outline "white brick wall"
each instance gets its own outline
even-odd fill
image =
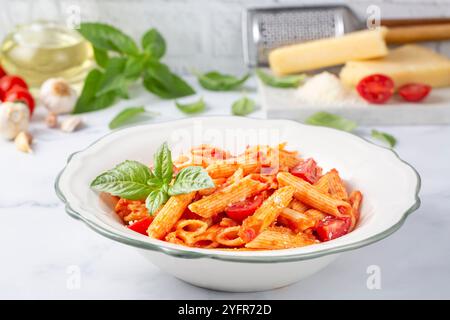
[[[243,8],[253,6],[291,4],[347,3],[363,18],[367,5],[376,4],[381,7],[383,17],[417,17],[450,16],[450,0],[385,0],[327,1],[240,0],[114,0],[0,0],[1,9],[0,14],[0,37],[4,36],[15,24],[40,19],[57,19],[64,20],[68,15],[67,9],[71,5],[78,5],[81,9],[82,21],[102,21],[116,25],[137,39],[147,28],[156,27],[165,35],[169,49],[166,61],[179,71],[186,71],[193,68],[201,70],[216,69],[232,72],[241,72],[243,67],[240,18]],[[437,44],[429,44],[450,56],[450,41]]]

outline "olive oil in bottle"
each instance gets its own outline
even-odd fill
[[[27,25],[19,26],[11,33],[7,35],[1,46],[1,64],[6,71],[11,74],[16,74],[24,78],[32,89],[36,89],[48,78],[60,77],[65,78],[68,82],[77,87],[80,87],[85,77],[94,64],[93,59],[93,51],[91,45],[75,30],[70,29],[63,25],[53,22],[38,21]]]

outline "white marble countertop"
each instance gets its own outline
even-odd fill
[[[83,148],[109,131],[106,124],[121,107],[144,104],[161,114],[149,122],[165,121],[183,117],[171,101],[162,101],[136,90],[133,100],[122,102],[108,110],[83,115],[86,126],[76,133],[69,134],[47,129],[37,121],[42,118],[42,111],[37,113],[31,131],[35,137],[34,155],[20,154],[11,143],[0,141],[0,249],[0,298],[113,299],[309,299],[320,298],[331,299],[360,298],[364,299],[401,298],[450,298],[450,150],[449,146],[450,126],[434,127],[399,127],[377,128],[395,135],[399,141],[395,151],[416,168],[422,176],[421,208],[408,218],[404,226],[393,235],[373,245],[343,254],[337,261],[318,274],[291,286],[268,292],[237,294],[211,291],[189,285],[166,274],[149,263],[136,250],[103,237],[67,215],[55,194],[53,186],[55,178],[70,154]],[[240,93],[224,93],[202,92],[208,105],[206,113],[211,115],[230,114],[230,106]],[[368,268],[374,265],[380,268],[381,290],[371,290],[367,288]],[[73,274],[79,275],[79,286],[73,286]],[[371,128],[361,128],[359,133],[367,136]],[[252,117],[264,117],[263,111],[257,111]]]

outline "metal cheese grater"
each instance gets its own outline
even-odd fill
[[[349,7],[341,5],[335,6],[316,6],[294,7],[258,8],[251,8],[246,10],[243,15],[243,40],[244,56],[246,64],[252,67],[268,65],[267,59],[269,51],[277,47],[316,39],[338,36],[364,27],[355,14]]]
[[[365,22],[360,20],[356,14],[346,5],[324,5],[322,6],[302,6],[268,7],[247,9],[243,15],[243,43],[245,61],[250,67],[267,65],[267,59],[269,51],[277,47],[317,39],[340,36],[347,33],[365,28]],[[388,44],[400,44],[413,42],[450,40],[450,17],[445,17],[433,18],[393,19],[381,19],[380,24],[389,28],[385,39]]]

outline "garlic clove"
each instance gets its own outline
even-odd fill
[[[49,112],[45,119],[45,122],[48,128],[56,128],[58,125],[58,119],[56,114],[51,112]]]
[[[68,82],[62,78],[52,78],[45,81],[42,85],[40,91],[40,100],[45,107],[51,112],[57,114],[63,114],[72,112],[76,103],[77,99],[77,95],[76,91],[72,88]]]
[[[22,131],[28,131],[30,113],[29,109],[24,103],[18,102],[5,102],[0,105],[0,136],[4,137],[5,139],[12,140]]]
[[[77,116],[70,116],[61,122],[61,124],[60,129],[65,132],[69,133],[74,131],[78,128],[79,128],[82,123],[82,121],[81,117]]]
[[[31,145],[32,143],[32,136],[27,132],[21,131],[16,137],[14,141],[17,149],[20,151],[27,153],[32,153]]]

